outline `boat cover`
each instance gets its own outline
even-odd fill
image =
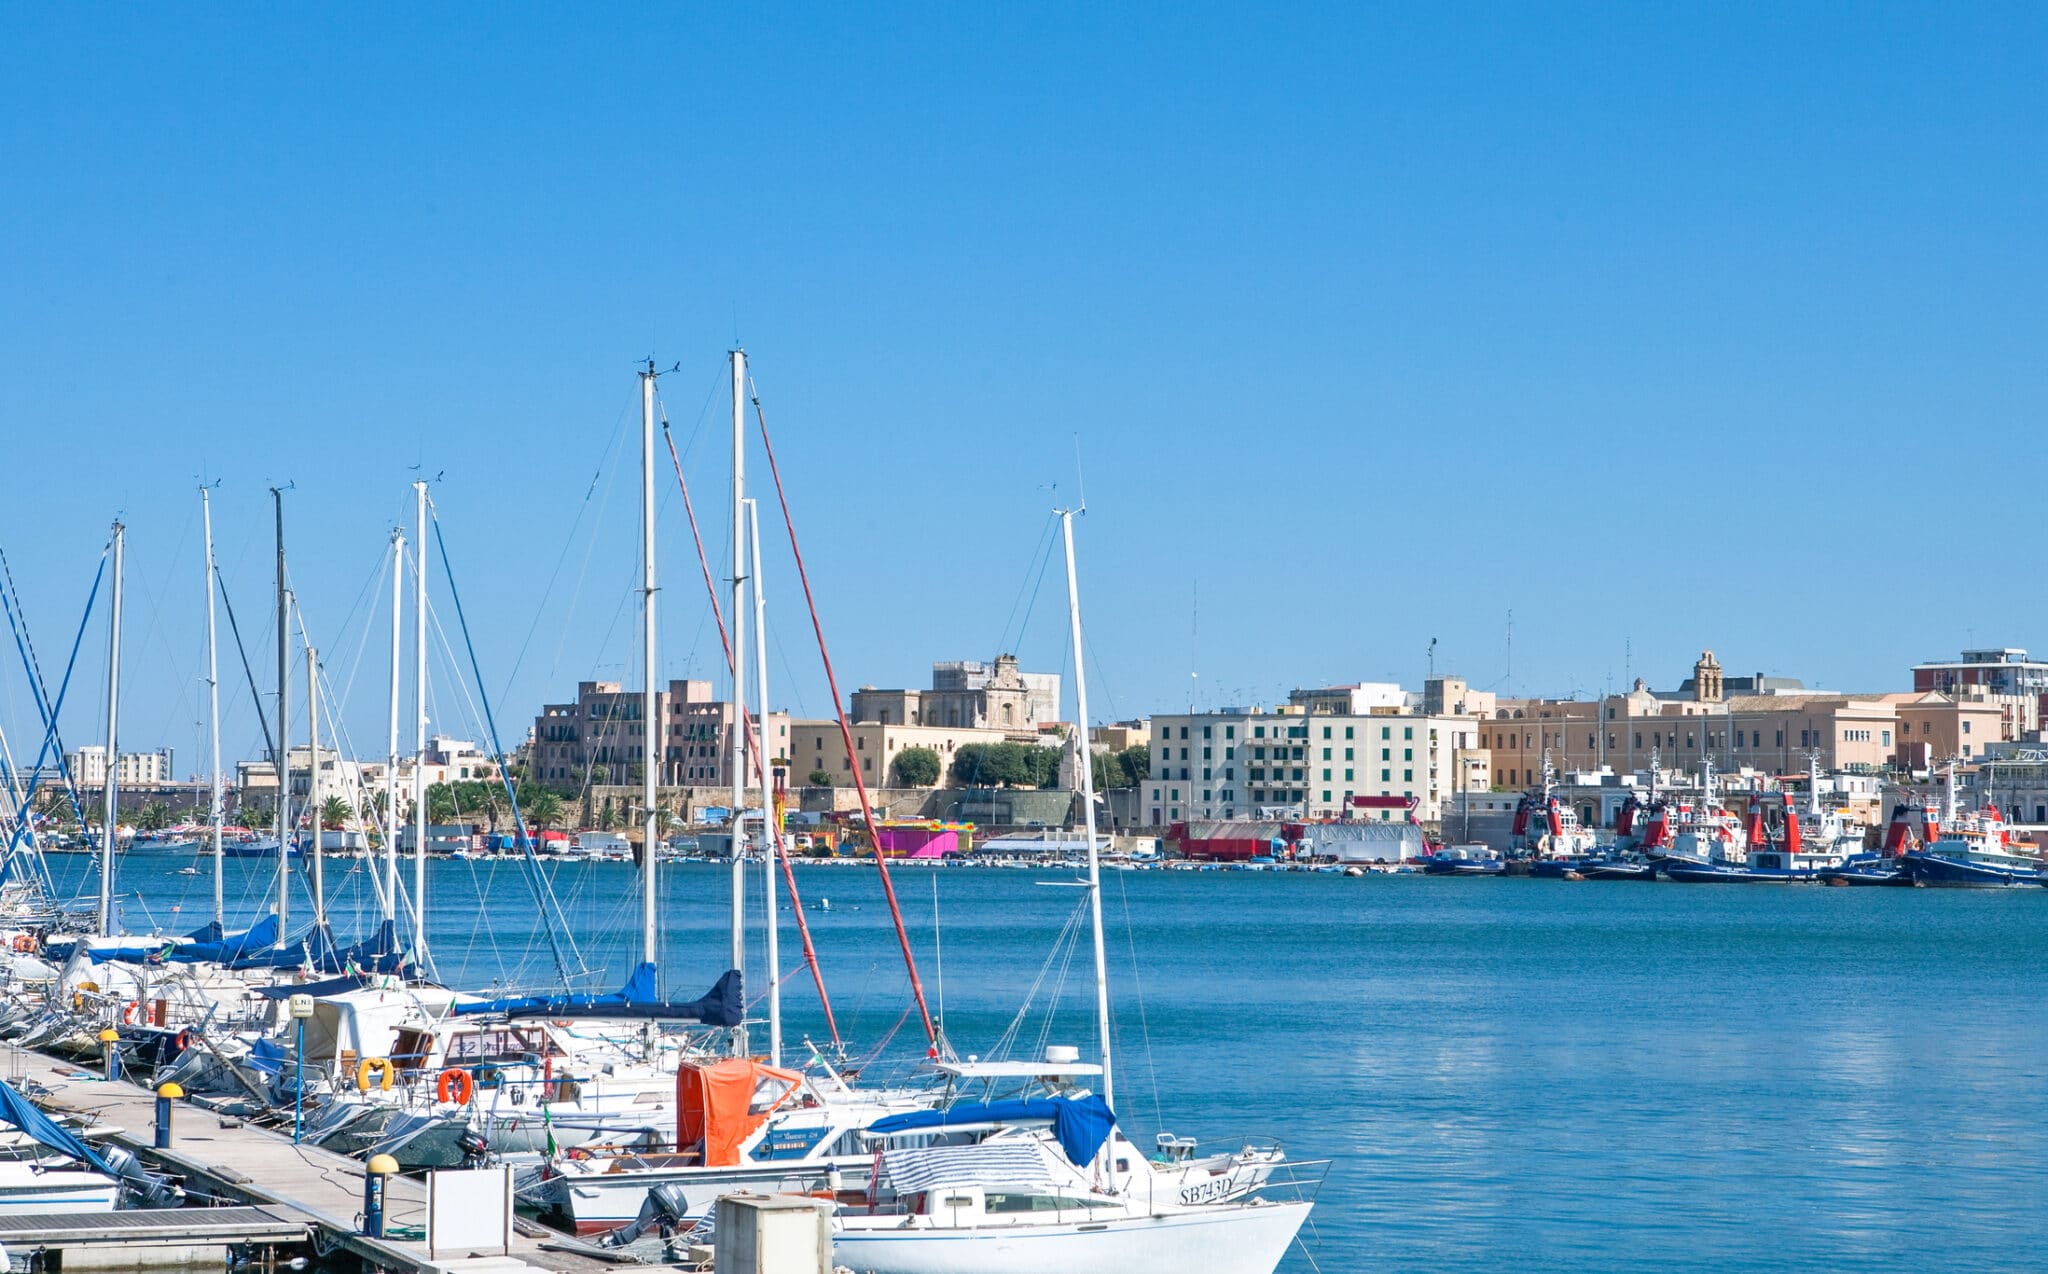
[[[450,1007],[452,1016],[502,1015],[509,1018],[526,1017],[566,1018],[579,1016],[643,1018],[693,1021],[717,1027],[733,1027],[743,1022],[745,1011],[742,976],[738,970],[728,970],[702,999],[685,1002],[657,1000],[654,964],[642,962],[619,991],[601,995],[570,994],[510,997],[456,1004]]]
[[[54,1122],[10,1085],[0,1080],[0,1121],[15,1127],[37,1142],[110,1177],[122,1175],[80,1138]]]
[[[146,963],[168,960],[179,962],[215,961],[225,963],[241,958],[245,952],[268,948],[275,940],[278,926],[274,916],[268,916],[242,934],[223,937],[219,924],[212,922],[182,939],[162,938],[119,946],[83,946],[89,958],[96,963],[115,961]]]
[[[884,1135],[928,1129],[989,1123],[1051,1122],[1056,1139],[1071,1162],[1084,1167],[1094,1159],[1117,1120],[1100,1095],[1091,1094],[1077,1098],[1049,1098],[955,1105],[942,1110],[918,1111],[884,1117],[868,1127],[871,1133]]]
[[[899,1194],[970,1185],[1008,1187],[1049,1184],[1051,1177],[1043,1152],[1036,1142],[999,1142],[962,1146],[908,1148],[883,1151],[879,1178]]]
[[[677,1073],[677,1143],[684,1147],[701,1145],[704,1167],[738,1166],[742,1144],[801,1084],[801,1075],[743,1058],[730,1058],[715,1062],[681,1066]]]

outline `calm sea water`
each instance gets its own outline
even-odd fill
[[[1117,873],[1105,879],[1120,1116],[1142,1145],[1162,1128],[1219,1145],[1247,1136],[1279,1138],[1295,1156],[1333,1161],[1306,1242],[1286,1270],[2016,1270],[2048,1267],[2048,1119],[2048,888],[1997,892],[1734,887],[1221,873]],[[993,1050],[1038,983],[1037,999],[1015,1033],[1020,1057],[1048,1042],[1092,1047],[1092,973],[1085,929],[1066,927],[1085,898],[1065,872],[905,869],[895,875],[928,991],[961,1055]],[[797,872],[842,1033],[856,1055],[880,1051],[872,1074],[914,1062],[924,1047],[876,874],[865,868],[804,867]],[[543,984],[554,975],[525,875],[516,864],[433,864],[429,931],[443,978],[457,985]],[[663,870],[664,981],[675,994],[698,995],[725,966],[728,872],[686,864]],[[559,866],[552,878],[596,987],[616,985],[637,949],[637,876],[624,865]],[[174,875],[184,858],[133,856],[122,867],[130,927],[194,927],[211,914],[211,878]],[[781,937],[789,1038],[826,1033],[787,911]],[[366,878],[330,861],[329,884],[344,937],[368,899]],[[263,864],[231,862],[231,914],[247,920]],[[749,994],[764,987],[759,929],[750,938]],[[87,864],[58,859],[60,880],[79,879]]]

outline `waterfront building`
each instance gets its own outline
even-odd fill
[[[580,681],[575,702],[544,705],[532,731],[530,771],[535,780],[574,791],[593,785],[624,785],[638,782],[644,754],[643,693],[608,681]],[[714,698],[709,680],[680,679],[655,693],[662,740],[662,786],[731,787],[734,723],[731,701]],[[772,760],[788,755],[789,719],[787,713],[771,713],[766,748]]]
[[[1147,747],[1151,740],[1150,720],[1144,718],[1096,726],[1090,730],[1090,740],[1092,748],[1097,751],[1121,752],[1134,747]]]
[[[954,786],[952,764],[960,748],[975,744],[1015,743],[1044,746],[1036,728],[1013,730],[873,722],[852,722],[850,728],[863,782],[870,788],[892,786],[894,761],[907,748],[925,748],[937,754],[940,766],[939,786]],[[833,777],[835,786],[853,786],[853,771],[839,723],[835,720],[802,720],[788,723],[790,783],[803,785],[811,773],[821,771]]]
[[[1360,816],[1357,797],[1412,798],[1417,820],[1435,822],[1452,791],[1491,785],[1489,760],[1479,740],[1482,717],[1405,712],[1319,713],[1292,703],[1273,713],[1258,707],[1154,716],[1151,775],[1141,787],[1140,808],[1149,826],[1161,827],[1191,819],[1288,818],[1328,819]],[[1392,807],[1369,811],[1384,822],[1395,820]]]
[[[1060,675],[1022,672],[1015,656],[1004,654],[990,664],[974,661],[949,661],[933,663],[930,689],[878,689],[865,685],[852,694],[849,709],[852,721],[864,723],[1014,730],[1059,722],[1060,708]]]
[[[1911,668],[1915,692],[1938,692],[1954,696],[1981,694],[2004,709],[2001,739],[2016,740],[2024,733],[2039,729],[2048,703],[2048,662],[2032,661],[2024,648],[2006,648],[1963,650],[1958,660],[1923,663]]]
[[[167,784],[175,781],[172,749],[165,748],[150,752],[120,752],[118,759],[117,778],[121,787],[130,788]],[[96,789],[104,785],[108,773],[107,750],[103,745],[84,745],[67,754],[66,762],[74,783],[82,787]]]

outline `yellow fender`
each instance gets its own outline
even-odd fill
[[[371,1086],[371,1076],[374,1071],[378,1077],[378,1087],[384,1091],[388,1091],[393,1087],[395,1070],[391,1062],[383,1058],[367,1058],[362,1060],[357,1069],[354,1082],[359,1091],[368,1092]]]

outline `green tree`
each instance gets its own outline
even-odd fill
[[[1056,786],[1059,778],[1060,749],[1004,742],[997,744],[972,744],[961,747],[955,753],[952,772],[961,783],[972,786],[1035,787],[1042,788]]]
[[[429,786],[426,793],[428,822],[438,824],[446,824],[455,821],[461,809],[454,789],[447,783],[437,783]]]
[[[152,832],[161,830],[169,826],[171,821],[171,812],[167,804],[161,801],[153,801],[140,808],[135,817],[135,826],[141,831]]]
[[[543,828],[550,826],[560,819],[564,804],[562,797],[552,790],[544,787],[522,785],[519,795],[522,810],[532,827]]]
[[[597,822],[600,830],[611,831],[616,830],[620,824],[620,814],[611,797],[605,797]]]
[[[899,787],[929,787],[937,784],[942,770],[940,755],[931,748],[911,747],[900,750],[892,765],[893,784]]]
[[[822,769],[814,769],[808,776],[807,781],[810,786],[819,787],[830,787],[834,785],[834,777],[829,771]]]
[[[323,825],[328,828],[340,828],[354,817],[354,812],[347,801],[338,795],[326,799],[321,805],[321,817]]]

